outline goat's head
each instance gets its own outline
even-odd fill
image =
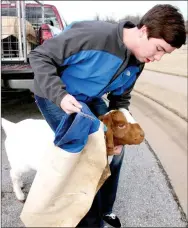
[[[114,147],[118,145],[133,145],[140,144],[144,139],[144,132],[138,123],[129,123],[128,121],[122,112],[117,110],[114,110],[105,115],[99,117],[100,120],[107,126],[107,130],[105,134],[106,136],[107,155],[112,155],[114,150]]]

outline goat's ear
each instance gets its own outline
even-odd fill
[[[106,143],[107,155],[112,155],[114,152],[114,145],[113,132],[111,128],[110,127],[107,129],[106,136]]]
[[[108,127],[110,127],[112,123],[111,113],[108,113],[109,114],[103,115],[103,116],[100,116],[100,118],[102,118],[100,119]],[[102,120],[101,119],[102,119]]]
[[[97,118],[102,121],[103,121],[104,117],[104,115],[102,115]]]

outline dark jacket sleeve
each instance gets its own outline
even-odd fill
[[[41,96],[50,100],[59,106],[60,103],[62,99],[67,93],[64,88],[64,86],[58,74],[57,73],[57,68],[62,64],[64,59],[65,45],[64,35],[59,35],[59,36],[46,41],[44,43],[33,50],[31,52],[29,56],[29,61],[31,66],[34,73],[34,93],[39,96]]]
[[[65,86],[61,80],[60,76],[58,73],[58,69],[62,67],[64,60],[74,54],[80,51],[85,44],[86,43],[86,39],[89,40],[86,36],[84,37],[82,30],[78,30],[72,29],[63,32],[57,36],[48,40],[46,40],[43,44],[32,50],[29,56],[29,61],[31,65],[32,69],[34,73],[34,93],[39,96],[41,96],[48,99],[59,106],[62,99],[67,93]],[[82,61],[79,59],[75,59],[74,62],[78,61]],[[66,63],[68,65],[72,63]]]
[[[130,103],[131,96],[131,92],[133,88],[132,86],[131,88],[130,88],[125,92],[121,95],[112,95],[110,92],[107,97],[109,101],[109,110],[119,109],[120,108],[124,108],[128,110]]]
[[[131,86],[132,87],[130,87],[121,95],[112,95],[112,93],[109,93],[107,97],[109,101],[109,110],[117,109],[121,108],[125,108],[125,109],[129,110],[131,96],[131,92],[133,89],[136,82],[136,81]],[[143,70],[144,66],[144,65],[145,64],[141,65],[139,75],[138,73],[137,78],[136,80],[137,80]]]

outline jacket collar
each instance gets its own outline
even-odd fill
[[[126,28],[132,28],[136,26],[132,23],[132,22],[124,20],[122,20],[122,21],[118,23],[117,30],[118,43],[120,48],[125,51],[126,51],[128,50],[126,46],[123,42],[123,29]]]

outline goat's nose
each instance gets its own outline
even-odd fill
[[[142,132],[141,131],[140,136],[144,137],[144,132]]]

